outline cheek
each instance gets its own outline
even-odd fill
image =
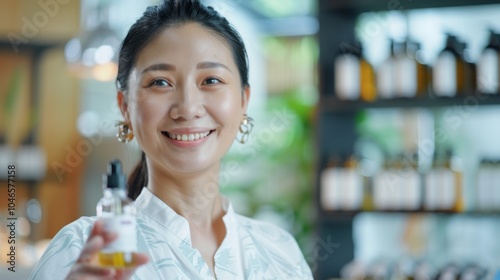
[[[139,92],[135,95],[136,97],[135,101],[132,105],[131,115],[132,123],[136,124],[136,126],[143,127],[145,128],[152,125],[156,125],[161,118],[165,114],[166,106],[162,106],[163,102],[160,98],[155,98],[155,96],[147,95]]]
[[[237,130],[239,126],[240,122],[243,112],[241,105],[241,97],[236,94],[233,91],[231,95],[226,95],[223,99],[219,101],[217,106],[215,107],[215,111],[223,123],[225,123],[225,126],[233,130]]]

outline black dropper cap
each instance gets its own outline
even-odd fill
[[[458,37],[451,33],[446,33],[447,38],[446,39],[445,47],[443,51],[450,51],[455,54],[459,55],[457,48],[458,48],[458,44],[459,42]]]
[[[121,163],[118,159],[114,159],[109,163],[108,168],[108,173],[103,176],[104,185],[106,188],[117,189],[125,189],[126,187],[126,179],[122,171],[122,167]]]

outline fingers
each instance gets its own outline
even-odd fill
[[[95,266],[87,264],[82,263],[78,263],[71,269],[70,273],[66,279],[67,280],[85,279],[100,280],[108,280],[115,279],[116,273],[115,269]]]
[[[104,239],[100,236],[95,236],[87,240],[87,241],[84,246],[79,258],[77,259],[77,263],[83,263],[90,264],[94,259],[97,253],[103,248],[104,244]]]
[[[86,279],[98,280],[119,279],[123,280],[131,278],[135,272],[138,267],[144,265],[149,261],[149,257],[145,254],[141,253],[132,253],[132,259],[133,267],[125,268],[122,269],[97,266],[89,262],[85,261],[86,255],[93,250],[94,246],[97,246],[99,242],[103,242],[99,235],[95,237],[88,244],[89,252],[82,252],[81,260],[73,267],[67,279],[67,280]]]
[[[117,233],[107,233],[103,231],[102,221],[96,221],[78,259],[77,258],[77,263],[91,263],[95,260],[96,255],[104,246],[106,244],[112,241],[117,237]]]
[[[133,262],[135,266],[140,266],[146,264],[149,260],[149,256],[143,253],[138,253],[134,252],[133,255]]]
[[[122,269],[118,269],[116,272],[116,279],[129,279],[134,273],[137,268],[145,264],[149,261],[149,259],[147,255],[142,253],[133,253],[132,256],[133,267]]]
[[[98,252],[101,251],[106,244],[111,242],[117,238],[117,233],[108,233],[104,232],[102,221],[96,221],[78,259],[68,275],[67,280],[86,279],[100,280],[111,279],[130,279],[138,267],[147,263],[149,259],[147,255],[142,253],[132,253],[132,266],[127,268],[116,268],[99,266],[97,258]]]
[[[104,239],[106,244],[110,242],[116,238],[117,234],[118,233],[111,233],[104,231],[103,221],[101,220],[97,220],[94,224],[94,225],[88,238],[88,240],[95,236],[102,236]]]

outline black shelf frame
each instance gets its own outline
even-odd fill
[[[476,1],[466,0],[440,0],[436,1],[430,0],[387,0],[383,1],[379,0],[326,0],[326,8],[331,11],[353,11],[357,13],[362,13],[366,12],[379,11],[404,10],[414,9],[439,8],[465,6],[473,6],[493,4],[499,4],[499,2],[494,0],[480,0]]]
[[[323,210],[321,215],[322,219],[326,220],[335,221],[349,221],[353,219],[358,215],[364,213],[372,214],[395,215],[403,214],[406,215],[431,215],[454,216],[479,217],[496,217],[500,218],[500,212],[460,212],[441,210],[443,211],[437,210],[428,211],[426,210],[372,210],[368,211],[358,210],[327,210],[329,211]]]
[[[473,94],[469,94],[464,96],[450,97],[428,97],[381,99],[371,102],[343,100],[339,99],[332,95],[328,96],[322,96],[320,104],[322,112],[336,113],[349,112],[354,112],[367,109],[381,109],[404,108],[434,108],[460,106],[477,106],[500,105],[500,94],[482,94],[477,93]]]
[[[477,106],[500,105],[500,95],[483,95],[476,92],[459,93],[457,97],[449,98],[438,98],[429,93],[425,97],[409,99],[400,98],[383,100],[378,100],[371,102],[338,100],[334,94],[334,74],[333,63],[338,51],[352,48],[352,44],[355,40],[355,26],[357,17],[362,13],[370,12],[432,8],[438,8],[500,4],[498,1],[488,0],[382,0],[318,0],[318,14],[319,30],[318,34],[319,50],[319,85],[320,99],[316,114],[317,123],[316,132],[316,144],[318,157],[316,167],[315,198],[318,218],[316,224],[318,242],[316,246],[319,250],[315,256],[316,266],[315,279],[327,279],[340,277],[340,269],[354,258],[354,250],[352,221],[361,212],[355,211],[324,211],[320,205],[320,179],[321,171],[326,168],[328,159],[334,155],[349,155],[353,153],[357,135],[355,123],[356,116],[359,111],[371,109],[424,108],[432,108],[462,106]],[[376,211],[372,212],[390,215],[394,213],[452,215],[457,213],[446,212],[406,211]],[[460,215],[498,215],[495,213],[458,213]],[[324,247],[325,242],[339,245],[334,249]]]

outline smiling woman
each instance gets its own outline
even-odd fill
[[[246,51],[241,37],[222,16],[210,7],[205,7],[196,0],[164,0],[160,6],[149,7],[144,14],[131,28],[123,42],[120,52],[117,99],[124,119],[120,124],[119,141],[127,142],[134,136],[144,152],[141,161],[129,179],[129,196],[134,199],[138,214],[137,244],[140,252],[134,254],[132,268],[123,269],[97,266],[96,253],[115,238],[104,233],[101,222],[94,217],[81,218],[62,229],[53,240],[32,275],[31,279],[145,279],[312,279],[311,272],[291,234],[273,225],[246,218],[235,213],[229,200],[219,194],[219,182],[220,162],[234,141],[239,130],[246,135],[239,142],[244,143],[252,125],[246,111],[250,96]]]

